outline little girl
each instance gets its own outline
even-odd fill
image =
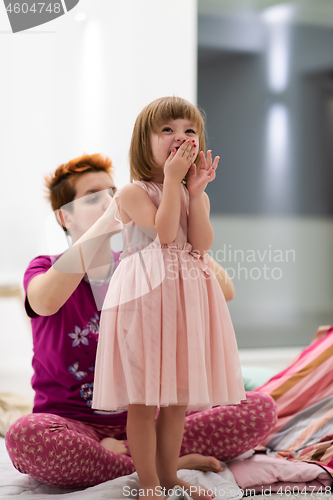
[[[124,227],[124,250],[120,258],[121,262],[112,278],[102,312],[96,362],[93,407],[104,410],[128,409],[127,434],[131,455],[139,477],[140,497],[161,498],[161,491],[168,491],[177,485],[194,499],[211,500],[214,496],[201,487],[195,487],[177,478],[177,465],[184,427],[185,412],[210,409],[214,406],[239,403],[246,398],[244,390],[235,335],[224,296],[205,254],[212,245],[214,236],[209,219],[210,202],[205,190],[208,183],[214,180],[219,157],[212,160],[211,150],[205,158],[204,122],[200,112],[188,102],[175,96],[156,100],[144,108],[137,118],[133,132],[130,151],[131,183],[121,189],[117,214]],[[155,426],[155,414],[159,411]]]

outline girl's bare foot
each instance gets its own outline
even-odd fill
[[[210,456],[204,456],[197,453],[193,453],[180,457],[178,463],[178,470],[183,469],[192,469],[204,471],[220,472],[224,470],[220,465],[219,460],[214,457]]]
[[[99,444],[100,444],[106,449],[115,453],[126,455],[127,453],[127,449],[125,445],[124,446],[124,441],[113,439],[115,438],[105,438],[101,440]]]
[[[189,497],[193,500],[212,500],[215,496],[213,492],[204,487],[200,485],[193,485],[187,482],[182,480],[177,477],[176,481],[171,481],[161,482],[161,486],[166,489],[166,493],[171,490],[177,485],[181,488],[182,491],[186,491]]]
[[[188,495],[194,500],[211,500],[216,496],[213,494],[208,494],[209,490],[200,485],[193,485],[187,482],[180,479],[178,479],[178,485],[187,492]]]
[[[158,483],[154,484],[145,484],[140,481],[139,480],[139,485],[138,498],[153,500],[161,500],[161,494],[159,494],[161,490],[160,486]]]

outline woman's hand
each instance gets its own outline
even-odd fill
[[[110,203],[108,207],[102,217],[108,221],[110,225],[110,229],[114,232],[116,232],[120,231],[122,227],[120,223],[115,219],[115,214],[118,207],[118,213],[120,213],[120,195],[121,189],[117,189],[116,193],[114,195],[110,200]]]
[[[207,150],[207,161],[202,150],[200,153],[200,167],[198,173],[196,173],[196,165],[193,163],[191,164],[189,176],[187,180],[187,186],[190,196],[194,197],[199,196],[203,193],[208,183],[215,179],[215,173],[220,157],[216,156],[212,164],[212,154],[211,150]]]
[[[170,178],[174,181],[181,183],[183,179],[188,171],[191,165],[196,154],[196,146],[193,140],[187,140],[180,146],[178,150],[175,148],[172,149],[171,153],[167,159],[164,166],[164,174],[165,178]]]

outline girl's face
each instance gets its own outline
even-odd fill
[[[70,231],[73,242],[80,238],[104,213],[110,204],[112,197],[116,190],[115,184],[110,175],[105,172],[88,172],[79,176],[75,182],[76,195],[71,205],[72,210],[66,212],[66,225]]]
[[[188,139],[194,140],[196,145],[196,155],[192,157],[194,162],[199,152],[199,137],[197,131],[197,127],[187,119],[177,119],[164,122],[158,127],[158,133],[151,133],[151,146],[154,160],[160,168],[164,168],[164,165],[173,148],[179,149],[180,146]]]

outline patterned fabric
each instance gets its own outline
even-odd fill
[[[284,370],[255,391],[259,393],[269,393],[277,403],[278,419],[276,425],[261,445],[266,447],[269,455],[292,460],[311,462],[321,465],[333,475],[333,371],[332,367],[333,353],[333,326],[319,329],[312,344],[301,352],[299,357]]]
[[[122,455],[108,451],[98,443],[104,437],[112,437],[119,440],[125,440],[126,447],[126,425],[111,426],[88,424],[78,421],[63,418],[57,415],[45,414],[32,414],[22,417],[12,424],[6,435],[6,445],[8,453],[16,469],[48,485],[62,488],[85,487],[92,486],[114,478],[133,473],[135,469],[130,456]],[[200,453],[207,456],[212,455],[223,461],[229,460],[247,451],[264,439],[276,422],[276,411],[274,401],[269,395],[247,392],[247,401],[239,405],[219,407],[199,413],[192,413],[186,416],[181,455]]]
[[[260,395],[253,392],[246,392],[246,400],[240,404],[227,406],[215,407],[210,410],[186,415],[183,439],[180,456],[192,453],[200,453],[207,456],[214,456],[221,461],[228,461],[255,447],[263,439],[259,437],[268,434],[276,421],[276,410],[271,397],[265,394]]]
[[[86,487],[98,484],[117,477],[130,474],[135,471],[131,458],[125,455],[121,455],[110,452],[100,445],[99,441],[105,437],[112,437],[120,440],[125,437],[125,426],[109,427],[90,424],[63,418],[57,415],[45,414],[32,414],[22,417],[12,424],[5,436],[7,450],[15,468],[22,473],[28,474],[35,479],[50,486],[64,488]]]

